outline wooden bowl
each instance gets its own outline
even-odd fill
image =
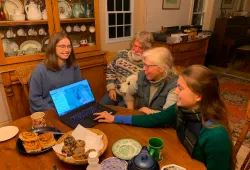
[[[69,158],[56,152],[55,152],[58,158],[62,161],[69,164],[77,165],[81,165],[86,164],[88,163],[87,159],[81,160],[75,160],[71,158]],[[102,148],[98,153],[98,157],[102,155],[106,149],[108,144],[108,140],[106,135],[101,131],[97,129],[89,128],[87,129],[91,131],[92,131],[92,132],[97,134],[98,135],[103,135],[102,139],[103,143],[104,144]],[[56,143],[57,144],[59,144],[65,141],[63,140],[69,135],[73,132],[71,131],[67,133],[60,137]]]

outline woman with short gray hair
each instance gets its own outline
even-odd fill
[[[129,109],[139,109],[139,111],[146,114],[150,114],[155,113],[167,108],[172,105],[176,103],[177,99],[177,95],[173,92],[177,86],[177,77],[175,69],[173,64],[173,60],[172,56],[170,52],[167,48],[161,47],[158,47],[145,51],[143,55],[144,59],[143,64],[144,62],[143,70],[138,75],[138,80],[135,82],[129,82],[136,85],[130,87],[124,98],[126,103]],[[134,102],[136,97],[136,103]]]

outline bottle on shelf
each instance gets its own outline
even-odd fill
[[[87,170],[102,170],[102,168],[100,164],[99,163],[98,153],[96,152],[90,152],[88,158],[88,164],[89,164],[86,169]]]
[[[93,1],[87,0],[85,4],[85,17],[88,18],[94,17],[93,16],[93,6],[92,2]]]

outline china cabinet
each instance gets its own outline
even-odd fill
[[[46,47],[50,38],[54,32],[65,32],[71,40],[77,61],[80,66],[83,78],[87,78],[97,100],[99,100],[105,92],[105,76],[106,60],[105,58],[106,52],[100,49],[99,11],[98,8],[99,4],[99,0],[6,0],[3,9],[5,15],[2,19],[0,15],[0,71],[2,79],[2,84],[4,87],[12,119],[14,120],[29,114],[29,105],[26,100],[23,100],[24,92],[20,83],[15,74],[15,69],[20,66],[40,63],[44,59]]]

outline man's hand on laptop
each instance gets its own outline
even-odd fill
[[[107,111],[103,111],[105,112],[94,113],[94,116],[98,116],[93,120],[97,120],[99,122],[113,123],[114,121],[114,116],[107,112]]]

